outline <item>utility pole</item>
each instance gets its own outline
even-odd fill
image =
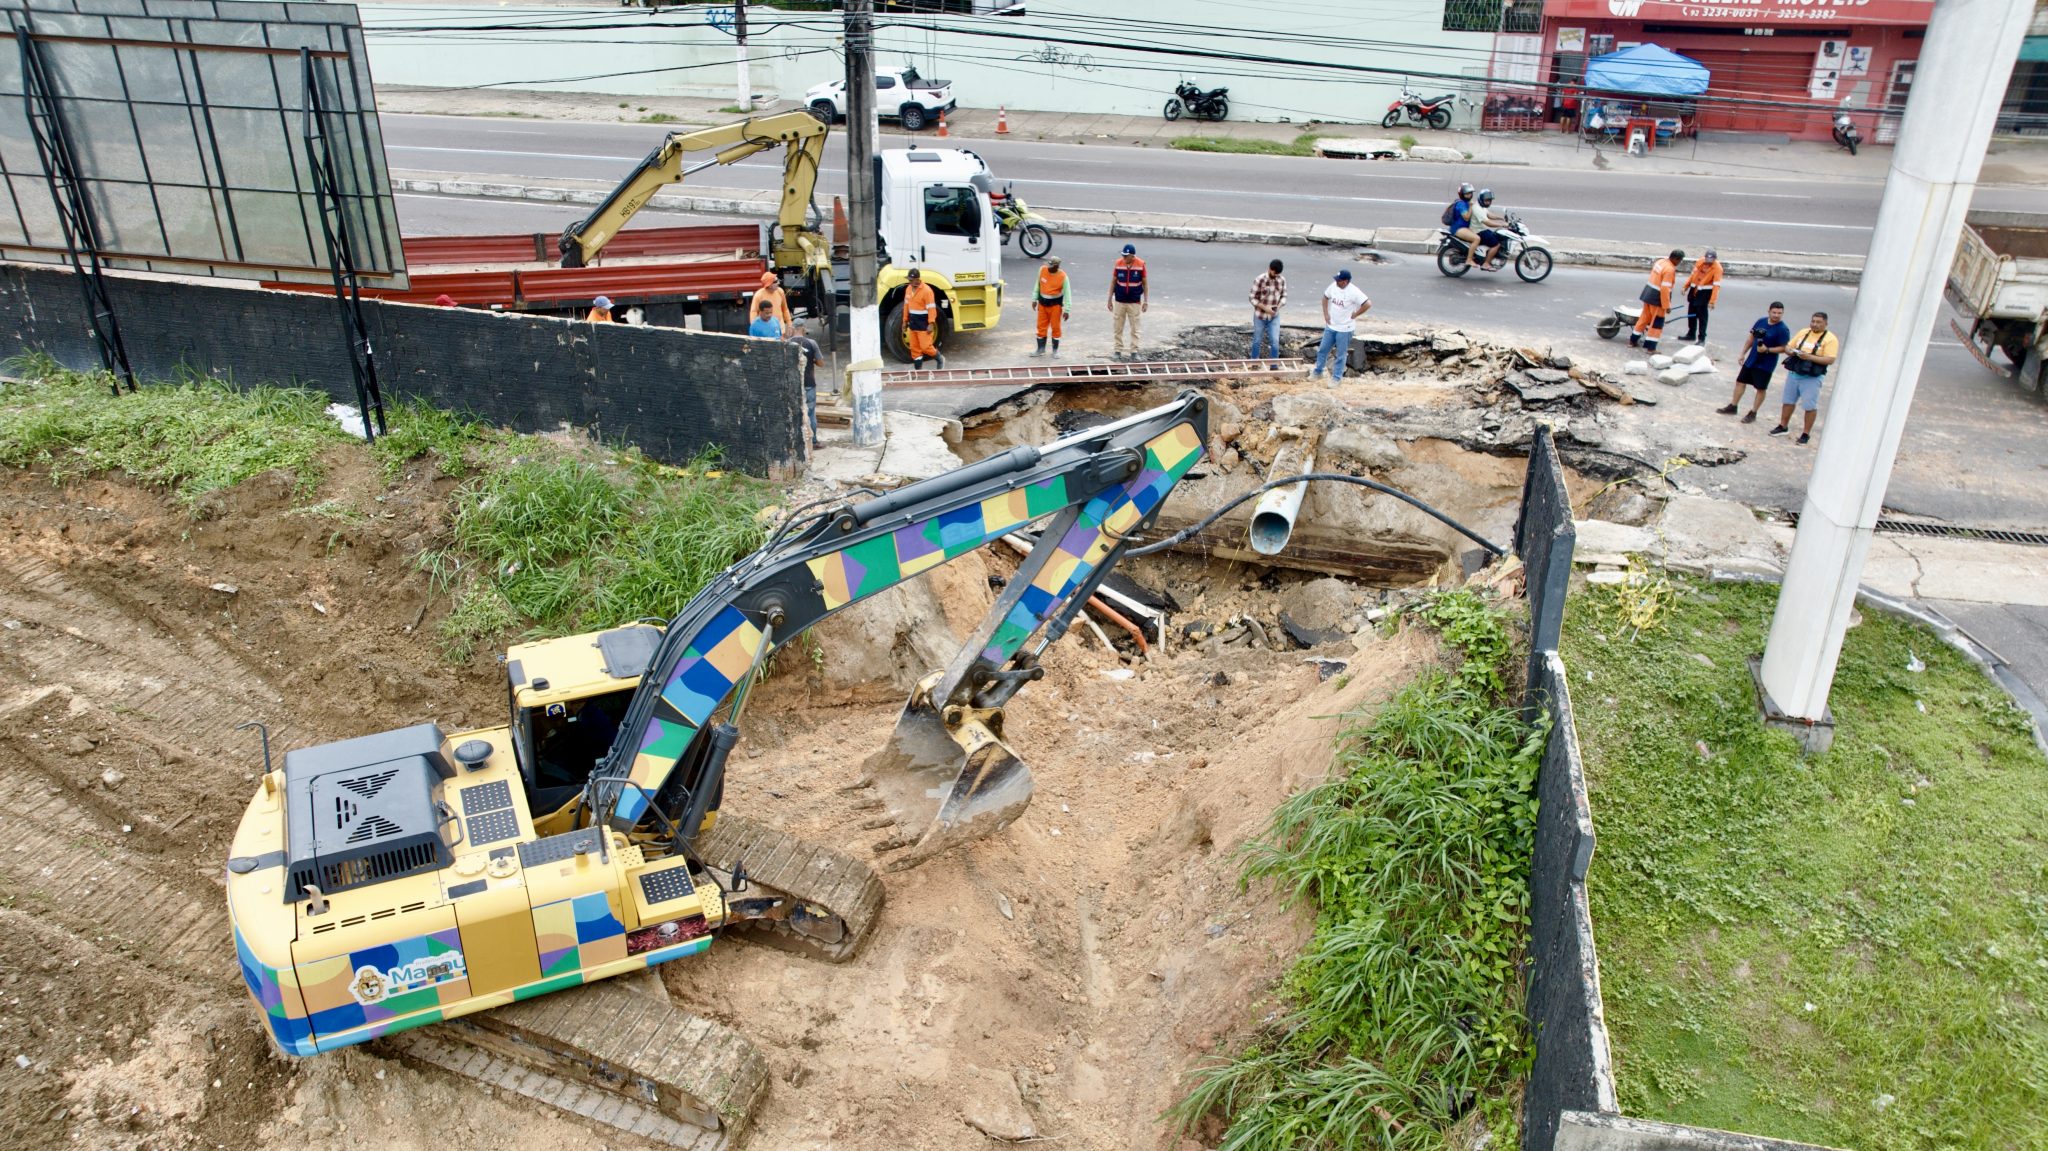
[[[1848,620],[1954,253],[2009,76],[2035,5],[2033,0],[1938,0],[1920,51],[1914,87],[1924,94],[1905,111],[1853,313],[1852,336],[1833,368],[1834,392],[1760,670],[1760,684],[1781,715],[1812,724],[1823,719]]]
[[[737,76],[738,96],[736,104],[742,113],[749,113],[753,111],[748,47],[747,0],[735,0],[735,29],[737,44]]]
[[[873,0],[846,0],[845,19],[850,265],[849,338],[854,441],[860,446],[879,446],[885,439],[881,397],[882,347],[877,295],[879,206],[875,144],[879,132],[873,80]]]

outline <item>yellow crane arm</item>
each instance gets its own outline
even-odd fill
[[[792,237],[805,229],[807,213],[820,168],[829,127],[805,110],[773,114],[691,132],[671,133],[587,217],[565,229],[560,242],[562,267],[585,267],[663,185],[682,182],[687,176],[715,164],[732,164],[775,147],[787,148],[778,217],[783,235]],[[684,167],[689,154],[709,151],[713,155],[694,166]]]

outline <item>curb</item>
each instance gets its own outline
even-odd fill
[[[1160,214],[1081,208],[1040,208],[1051,231],[1066,234],[1290,246],[1317,245],[1361,248],[1401,254],[1428,255],[1434,251],[1431,229],[1407,228],[1358,229],[1311,223],[1196,216],[1157,218]],[[427,179],[392,174],[393,191],[596,206],[604,200],[610,189],[538,186],[463,179]],[[1746,278],[1856,285],[1860,282],[1861,262],[1807,263],[1771,259],[1808,253],[1737,252],[1722,260],[1730,275]],[[779,209],[779,196],[771,191],[709,190],[703,193],[658,193],[650,203],[657,208],[719,215],[773,217]],[[1657,244],[1621,245],[1576,239],[1559,239],[1552,249],[1556,264],[1640,271],[1664,252]],[[1841,257],[1809,256],[1813,259],[1841,261]],[[1136,214],[1152,218],[1141,220],[1127,218]]]

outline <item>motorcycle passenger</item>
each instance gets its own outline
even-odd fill
[[[1478,192],[1472,215],[1479,243],[1472,256],[1477,266],[1485,267],[1490,255],[1505,243],[1504,237],[1495,228],[1506,224],[1506,215],[1504,211],[1493,206],[1494,194],[1491,189],[1483,189]]]
[[[1451,230],[1451,234],[1466,244],[1468,266],[1477,266],[1476,251],[1480,241],[1474,225],[1475,207],[1473,203],[1476,191],[1470,183],[1462,183],[1459,189],[1458,196],[1447,208],[1442,218],[1445,226]]]

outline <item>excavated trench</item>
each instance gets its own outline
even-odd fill
[[[451,732],[500,721],[504,674],[488,653],[451,665],[430,637],[453,605],[411,561],[448,541],[451,483],[417,471],[389,486],[362,452],[338,448],[317,492],[266,476],[220,496],[197,517],[161,492],[114,478],[54,483],[41,472],[0,470],[6,562],[0,564],[0,781],[24,801],[0,817],[0,1014],[18,1088],[0,1093],[0,1141],[12,1146],[472,1147],[498,1140],[640,1149],[654,1144],[364,1048],[296,1061],[273,1054],[239,984],[220,891],[221,859],[260,762],[243,719],[267,721],[277,750],[435,719]],[[1004,735],[1038,780],[1030,809],[1004,833],[886,878],[887,906],[864,952],[837,966],[732,939],[659,969],[658,995],[737,1030],[761,1048],[774,1078],[749,1145],[762,1148],[937,1151],[1039,1137],[1104,1151],[1187,1148],[1156,1118],[1179,1098],[1184,1071],[1257,1024],[1310,925],[1257,890],[1240,890],[1234,852],[1288,795],[1326,774],[1342,717],[1382,701],[1436,657],[1425,634],[1371,626],[1394,600],[1468,565],[1471,545],[1405,505],[1349,487],[1314,486],[1289,547],[1315,543],[1322,559],[1241,559],[1247,507],[1180,549],[1126,564],[1113,587],[1137,636],[1098,611],[1045,654],[1046,675],[1010,703]],[[1002,546],[971,554],[831,619],[782,655],[748,711],[725,795],[728,809],[877,860],[853,784],[919,676],[950,661],[1019,562]],[[1368,475],[1412,492],[1494,540],[1508,536],[1523,471],[1511,441],[1527,421],[1467,359],[1411,343],[1345,386],[1213,383],[1212,455],[1168,502],[1162,528],[1189,521],[1262,480],[1283,448],[1314,443],[1318,468]],[[1159,403],[1168,390],[1133,386],[1035,394],[969,419],[959,451],[972,459]]]

